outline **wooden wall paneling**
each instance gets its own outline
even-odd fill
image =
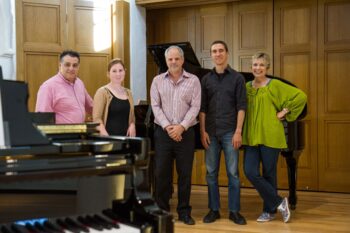
[[[111,13],[111,5],[109,1],[75,0],[76,1],[56,0],[22,0],[16,1],[17,53],[18,79],[28,81],[30,88],[29,110],[34,111],[37,91],[42,82],[56,74],[59,62],[58,55],[65,49],[74,49],[81,53],[81,63],[79,75],[82,77],[91,96],[93,96],[97,88],[106,83],[106,68],[112,54]],[[87,61],[83,61],[86,57]]]
[[[109,81],[106,76],[108,63],[112,56],[112,35],[111,24],[112,20],[111,9],[111,4],[107,1],[101,1],[97,2],[92,0],[88,1],[84,0],[76,0],[74,1],[69,1],[68,14],[68,38],[69,48],[75,49],[81,54],[81,58],[79,72],[79,76],[83,81],[90,95],[93,97],[97,89]]]
[[[112,37],[111,30],[111,6],[108,2],[104,1],[79,1],[75,1],[74,7],[74,11],[71,18],[74,20],[73,24],[69,24],[69,28],[73,29],[71,35],[69,35],[70,39],[74,41],[73,46],[79,51],[83,52],[98,53],[104,53],[111,54],[111,41]]]
[[[126,75],[124,83],[125,87],[130,87],[130,5],[128,1],[123,1],[115,0],[112,9],[112,57],[115,58],[117,57],[122,59],[126,68]]]
[[[350,30],[348,23],[350,20],[350,1],[320,0],[318,3],[318,20],[319,24],[318,29],[318,62],[319,72],[318,76],[319,84],[318,107],[318,118],[319,138],[318,142],[319,148],[319,158],[318,163],[319,171],[318,175],[319,181],[319,189],[323,191],[350,192],[350,180],[346,178],[350,176],[350,169],[349,152],[348,148],[350,135],[350,111],[348,101],[350,95],[346,88],[350,85],[348,75],[350,71]]]
[[[43,81],[54,75],[58,69],[58,54],[66,44],[65,36],[66,32],[65,23],[65,10],[66,6],[64,0],[57,0],[53,1],[49,0],[23,0],[19,1],[16,1],[16,27],[17,61],[17,79],[26,81],[29,85],[29,96],[30,96],[28,104],[30,111],[34,111],[37,91],[42,81]]]
[[[232,49],[231,45],[232,43],[232,17],[231,4],[222,3],[224,4],[215,4],[199,6],[197,13],[196,20],[196,45],[195,50],[197,57],[201,64],[203,68],[213,69],[214,65],[211,60],[210,51],[210,46],[214,40],[221,40],[225,41],[228,45],[230,52]],[[229,56],[229,64],[232,58]]]
[[[194,10],[193,6],[188,8],[162,9],[163,10],[151,10],[147,11],[147,45],[154,44],[165,43],[178,42],[189,41],[194,48],[195,44],[195,19]],[[148,53],[147,60],[147,96],[149,96],[149,92],[152,81],[155,76],[158,72],[158,68],[153,60],[153,57]]]
[[[317,156],[318,158],[317,138],[317,64],[315,63],[317,51],[317,41],[316,37],[317,31],[317,1],[315,0],[301,1],[293,1],[281,0],[275,2],[274,11],[274,70],[274,74],[292,82],[299,88],[303,90],[308,96],[308,114],[305,119],[305,135],[306,145],[299,159],[298,169],[297,188],[307,190],[318,190],[317,169]],[[278,175],[283,179],[279,179],[279,187],[287,188],[288,182],[287,178],[288,174],[286,168],[287,166],[285,160],[281,158],[279,161]]]
[[[28,108],[33,112],[35,108],[36,99],[36,95],[41,84],[49,78],[58,73],[59,57],[57,53],[30,52],[25,52],[24,57],[25,55],[25,68],[26,66],[25,80],[28,84],[29,92]]]
[[[202,5],[197,8],[196,17],[196,40],[195,49],[196,55],[202,67],[210,69],[214,67],[210,54],[210,47],[213,41],[218,40],[222,40],[227,43],[230,51],[232,50],[232,30],[231,32],[232,24],[232,4],[222,3],[218,4]],[[195,154],[196,167],[194,167],[193,177],[193,183],[198,184],[206,184],[205,174],[206,176],[205,155],[204,149]],[[218,181],[220,185],[228,186],[228,182],[223,154],[221,154],[220,167]],[[229,60],[230,64],[232,59],[230,55]]]
[[[148,42],[155,44],[160,43],[182,42],[185,41],[189,41],[193,46],[195,35],[195,25],[194,8],[174,8],[176,9],[171,9],[153,10],[148,12],[147,15],[149,17],[148,22],[152,24],[152,27],[154,31],[152,35],[154,40]]]
[[[248,1],[234,2],[232,8],[233,15],[232,32],[232,43],[233,51],[231,52],[232,60],[231,65],[235,70],[240,71],[251,72],[251,56],[258,51],[265,52],[272,56],[273,40],[273,8],[272,1],[264,0],[266,1]],[[245,176],[243,168],[243,154],[241,151],[240,156],[239,166],[241,181],[241,185],[244,187],[249,187],[253,186]],[[271,64],[270,72],[273,71],[273,64]]]
[[[79,76],[83,81],[89,94],[93,97],[97,89],[102,86],[107,84],[109,82],[109,78],[107,76],[107,65],[111,57],[107,54],[85,53],[81,53],[81,61],[80,65]]]
[[[251,71],[251,63],[250,59],[253,54],[259,51],[269,53],[273,58],[273,1],[253,1],[249,1],[233,2],[233,29],[232,27],[233,34],[233,68],[239,71]],[[273,73],[273,63],[269,71]]]
[[[63,35],[60,33],[65,30],[61,27],[64,27],[62,20],[61,20],[64,12],[60,5],[60,1],[54,1],[47,5],[46,2],[23,2],[23,44],[24,50],[54,50],[58,51],[61,49],[63,41]]]

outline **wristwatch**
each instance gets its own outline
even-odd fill
[[[288,112],[290,111],[286,108],[283,108],[282,111],[286,114],[290,113]]]

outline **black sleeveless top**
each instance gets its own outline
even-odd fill
[[[128,127],[129,125],[129,120],[130,104],[128,99],[124,100],[116,97],[109,91],[113,97],[111,101],[109,106],[107,120],[106,125],[106,129],[109,135],[113,135],[126,136]]]

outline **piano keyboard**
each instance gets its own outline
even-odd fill
[[[113,232],[120,233],[141,233],[141,228],[133,225],[122,223],[118,220],[118,218],[112,210],[110,209],[102,211],[102,214],[91,214],[79,216],[69,217],[62,217],[53,219],[45,218],[27,220],[21,221],[17,221],[13,223],[6,224],[0,225],[0,232],[3,233],[96,233],[94,232],[103,233],[107,232],[109,233]],[[150,232],[153,230],[144,228],[142,232]]]

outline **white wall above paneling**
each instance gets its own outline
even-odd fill
[[[146,66],[146,59],[147,54],[146,45],[146,11],[144,7],[138,6],[135,4],[135,0],[131,0],[130,3],[130,70],[130,87],[132,91],[135,103],[136,105],[138,102],[138,100],[147,100],[147,80],[146,73],[147,75]]]
[[[11,0],[9,1],[0,1],[0,42],[0,66],[2,67],[3,75],[5,79],[9,79],[16,80],[16,55],[15,32],[15,1]]]

